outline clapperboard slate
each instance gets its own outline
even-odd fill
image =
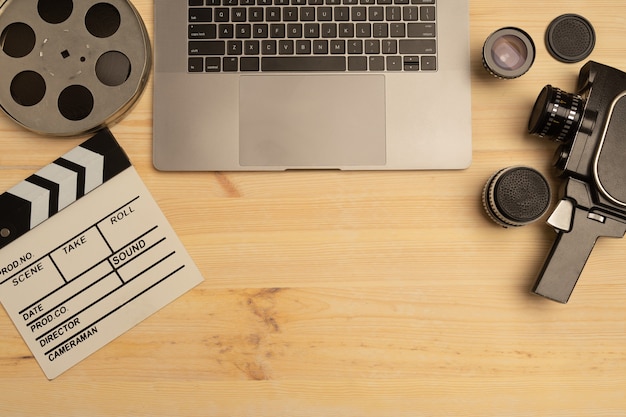
[[[0,300],[48,378],[53,379],[201,282],[203,278],[122,149],[108,130],[104,130],[0,196]]]

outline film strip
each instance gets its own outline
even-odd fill
[[[7,245],[107,181],[131,166],[131,162],[108,129],[104,129],[91,138],[26,179],[0,195],[0,249]]]

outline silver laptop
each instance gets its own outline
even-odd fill
[[[470,166],[472,150],[469,33],[469,0],[155,0],[155,48],[153,161],[156,168],[162,170],[226,171],[308,169],[373,170],[461,169]]]

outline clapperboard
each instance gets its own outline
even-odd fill
[[[203,278],[129,160],[109,130],[105,129],[17,185],[0,195],[0,301],[48,378],[53,379],[201,282]]]

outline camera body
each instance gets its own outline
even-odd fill
[[[626,232],[626,73],[611,67],[590,61],[580,71],[576,94],[566,93],[549,85],[544,88],[537,99],[530,118],[528,129],[532,134],[553,139],[561,143],[555,156],[554,163],[564,181],[564,186],[561,195],[562,199],[547,221],[557,230],[557,237],[535,284],[532,292],[563,303],[567,302],[598,237],[623,237]]]

